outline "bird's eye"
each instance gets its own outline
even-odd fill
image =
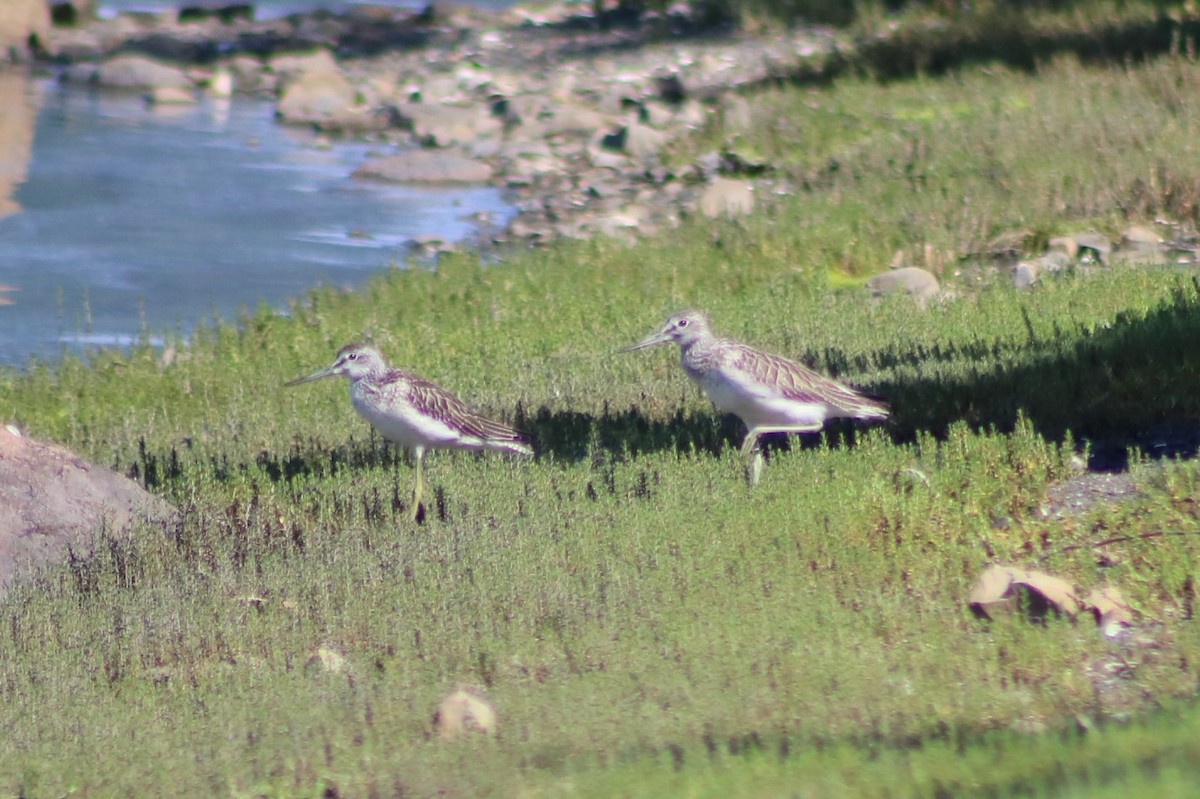
[[[677,327],[682,328],[686,327],[688,324],[688,319],[680,319],[677,323]]]
[[[349,360],[356,360],[358,356],[358,354],[353,352],[348,354],[348,356],[347,356]]]

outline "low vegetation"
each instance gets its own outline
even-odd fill
[[[1158,440],[1185,454],[1198,417],[1200,293],[1191,268],[1082,265],[1023,292],[965,270],[958,257],[1011,230],[1032,229],[1036,239],[1092,227],[1113,235],[1135,220],[1184,239],[1195,229],[1200,67],[1182,55],[1138,66],[1086,68],[1062,59],[1026,75],[992,67],[886,85],[848,77],[825,89],[781,88],[754,99],[762,123],[736,129],[719,120],[689,147],[726,147],[773,164],[780,193],[749,221],[698,222],[631,247],[595,240],[480,264],[467,254],[444,259],[435,271],[393,269],[360,291],[317,290],[282,313],[260,308],[162,350],[146,346],[0,374],[0,415],[136,478],[180,509],[178,523],[119,536],[98,530],[93,546],[10,591],[0,604],[0,684],[9,734],[0,743],[0,792],[13,795],[544,796],[1119,796],[1182,791],[1200,774],[1196,600],[1200,471],[1192,460],[1153,460]],[[665,351],[619,354],[674,309],[704,306],[719,331],[795,357],[881,395],[895,407],[895,423],[872,428],[837,425],[805,441],[773,440],[762,484],[748,488],[738,459],[739,423],[715,414]],[[389,357],[533,434],[535,460],[435,452],[426,463],[434,501],[425,525],[407,522],[408,465],[352,414],[343,385],[281,386],[326,363],[345,342],[370,337]],[[1110,639],[1088,617],[976,619],[964,602],[981,571],[1000,562],[1056,573],[1082,588],[1116,585],[1135,611],[1133,627]],[[955,293],[921,308],[902,297],[871,301],[859,284],[901,250],[937,272]],[[462,684],[488,696],[499,716],[495,733],[445,741],[431,720],[439,701]],[[1119,501],[1093,491],[1082,461],[1136,443]]]

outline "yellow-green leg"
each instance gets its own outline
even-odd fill
[[[751,459],[747,469],[747,478],[750,485],[754,486],[758,484],[765,466],[764,456],[758,444],[760,436],[764,433],[795,433],[818,432],[822,427],[821,423],[813,425],[779,426],[758,426],[749,429],[740,451],[741,457]]]
[[[759,426],[750,428],[744,440],[740,453],[743,458],[748,457],[756,450],[759,437],[765,433],[803,433],[820,431],[823,425],[819,423],[808,425],[778,426]]]
[[[420,516],[424,485],[423,472],[423,465],[424,447],[414,447],[413,450],[415,461],[416,481],[413,494],[411,513],[411,517],[413,521],[417,521]]]
[[[761,448],[756,448],[753,453],[750,462],[747,467],[746,475],[748,484],[752,487],[757,485],[765,468],[765,458]]]

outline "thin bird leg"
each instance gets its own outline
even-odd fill
[[[742,458],[748,457],[756,450],[759,437],[765,433],[800,433],[817,432],[821,430],[823,426],[820,422],[819,424],[776,426],[764,425],[751,428],[748,432],[741,449]]]
[[[765,459],[761,448],[756,448],[747,468],[746,475],[748,484],[752,487],[756,486],[760,481],[763,472],[765,468]]]
[[[421,502],[424,488],[423,465],[424,447],[413,447],[415,461],[416,481],[413,494],[411,513],[411,517],[413,521],[417,521],[419,517],[421,509]]]

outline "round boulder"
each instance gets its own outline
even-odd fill
[[[0,427],[0,589],[9,587],[16,576],[61,558],[70,547],[83,547],[100,531],[118,535],[138,523],[164,522],[174,517],[175,511],[165,502],[147,492],[134,482],[106,468],[87,463],[62,447],[29,439],[12,427]]]
[[[911,266],[892,270],[872,277],[867,282],[868,289],[877,296],[896,293],[905,293],[920,301],[924,301],[940,292],[939,282],[933,274],[921,268]]]
[[[100,86],[106,88],[146,91],[162,88],[189,89],[193,88],[193,83],[182,69],[154,59],[138,55],[120,55],[112,58],[101,64],[95,73],[94,80]]]
[[[443,699],[433,717],[433,723],[443,740],[452,741],[470,733],[492,735],[496,733],[497,721],[495,708],[490,701],[473,688],[460,688]]]

